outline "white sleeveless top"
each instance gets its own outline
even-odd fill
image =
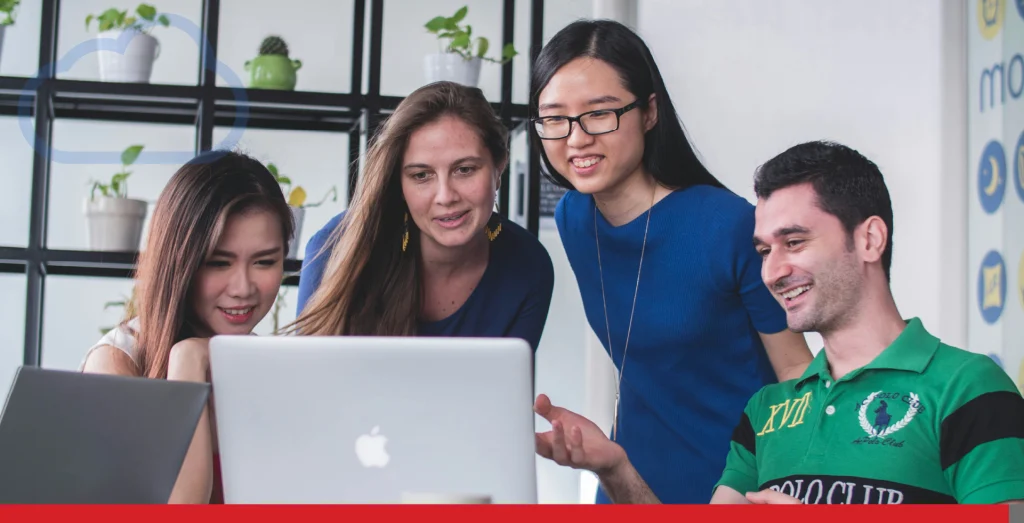
[[[98,340],[93,346],[89,348],[82,360],[79,367],[79,373],[84,369],[86,361],[93,351],[102,346],[107,345],[114,347],[122,351],[138,366],[137,347],[136,339],[132,333],[133,331],[137,332],[139,328],[139,319],[136,317],[127,322],[127,325],[119,325],[109,331]],[[256,336],[256,333],[250,333],[251,336]]]
[[[139,321],[137,317],[132,319],[125,325],[119,325],[109,331],[100,338],[98,342],[88,349],[79,366],[79,371],[83,371],[87,358],[98,348],[105,345],[114,347],[124,352],[137,366],[138,362],[136,347],[136,340],[132,332],[139,328]]]

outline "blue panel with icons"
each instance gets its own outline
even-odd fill
[[[1014,171],[1011,175],[1013,179],[1013,184],[1016,188],[1016,191],[1021,200],[1024,201],[1024,132],[1022,132],[1018,140],[1016,148],[1014,152]],[[1024,2],[1024,0],[1017,0],[1021,2]]]
[[[996,140],[992,140],[986,146],[982,153],[978,168],[978,192],[981,205],[985,212],[989,214],[995,213],[1001,205],[1005,194],[1007,173],[1005,153],[1001,144]]]
[[[991,40],[995,38],[1002,28],[1005,16],[1005,0],[977,0],[977,14],[979,29],[982,36],[987,40]],[[1018,0],[1018,9],[1020,9],[1020,0]]]
[[[978,276],[978,305],[982,317],[988,324],[993,324],[998,321],[1003,311],[1006,299],[1007,279],[1005,264],[1001,255],[997,251],[993,250],[987,253],[980,266]]]

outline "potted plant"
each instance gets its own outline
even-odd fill
[[[518,54],[512,43],[505,44],[499,60],[485,56],[489,48],[488,38],[480,37],[473,38],[471,25],[460,25],[468,12],[468,6],[463,6],[451,17],[437,16],[425,24],[427,31],[437,36],[443,47],[440,52],[427,55],[424,62],[426,81],[430,83],[447,80],[470,86],[477,87],[481,64],[484,60],[501,65],[506,63]]]
[[[261,43],[257,57],[244,63],[244,69],[250,73],[249,88],[285,90],[294,90],[297,80],[296,71],[303,65],[300,59],[290,59],[288,46],[281,37],[272,35],[265,38]]]
[[[85,21],[87,31],[93,20],[97,21],[100,39],[109,39],[116,42],[128,32],[130,40],[123,52],[110,50],[97,50],[101,82],[149,83],[154,61],[159,55],[159,41],[149,33],[155,25],[169,26],[169,19],[164,15],[158,15],[156,8],[148,4],[140,4],[135,11],[135,15],[129,15],[127,10],[109,9],[98,15],[89,14]]]
[[[84,205],[87,224],[89,246],[91,250],[131,252],[139,249],[142,231],[148,205],[146,201],[127,198],[127,180],[131,173],[127,169],[138,157],[144,146],[140,145],[133,145],[122,151],[122,169],[113,175],[109,182],[92,181],[92,190]]]
[[[15,23],[17,12],[20,2],[20,0],[0,0],[0,56],[2,56],[3,41],[6,27]]]
[[[281,186],[292,212],[295,228],[293,238],[289,246],[288,259],[298,259],[298,240],[301,235],[302,226],[304,219],[305,209],[317,207],[326,202],[328,197],[332,197],[333,202],[337,202],[337,195],[336,186],[332,186],[322,200],[316,203],[306,203],[307,193],[301,186],[292,187],[292,182],[289,177],[280,174],[279,170],[275,164],[269,162],[266,167],[273,175]]]

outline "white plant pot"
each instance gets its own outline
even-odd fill
[[[299,255],[298,250],[299,242],[301,235],[305,212],[305,208],[292,206],[291,208],[294,225],[294,233],[289,245],[288,259],[298,259]]]
[[[97,51],[100,79],[105,82],[149,83],[154,62],[160,53],[159,43],[155,37],[132,30],[133,35],[123,53],[107,50]],[[112,30],[99,33],[99,39],[107,39],[118,40],[124,32],[120,30]],[[110,44],[106,42],[104,47]]]
[[[432,83],[440,81],[450,81],[477,88],[482,60],[477,57],[467,60],[458,54],[450,53],[438,53],[424,56],[424,70],[427,83]]]
[[[101,196],[93,200],[86,198],[84,209],[87,223],[89,248],[96,251],[108,251],[131,252],[140,250],[141,237],[148,204],[142,200]]]

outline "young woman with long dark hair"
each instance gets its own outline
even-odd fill
[[[649,49],[635,33],[616,21],[576,21],[558,32],[543,49],[534,65],[530,103],[534,126],[530,139],[538,149],[553,182],[570,190],[556,207],[556,224],[581,291],[587,319],[617,368],[617,390],[612,433],[660,500],[670,503],[706,503],[723,468],[732,432],[749,398],[765,384],[797,377],[812,359],[803,337],[787,330],[786,315],[760,279],[761,261],[752,245],[755,206],[727,189],[703,166],[689,142]],[[599,491],[598,502],[608,502],[607,495]]]
[[[249,334],[271,309],[281,285],[288,243],[294,231],[291,213],[281,189],[272,174],[260,162],[235,152],[218,151],[202,154],[177,170],[161,193],[151,218],[147,240],[138,264],[134,295],[124,321],[88,350],[82,364],[82,371],[159,379],[209,382],[209,340],[214,335]],[[169,503],[223,503],[212,401],[203,411],[170,498]]]

